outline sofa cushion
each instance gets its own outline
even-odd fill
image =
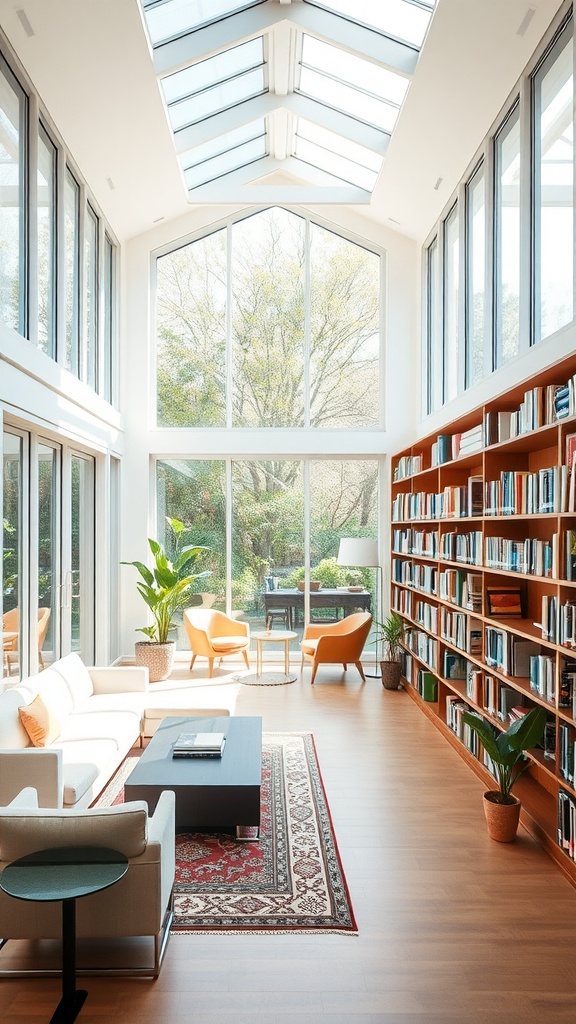
[[[93,692],[93,683],[87,668],[77,654],[72,653],[53,663],[51,668],[63,678],[69,689],[74,707],[86,700]]]
[[[30,704],[19,708],[19,716],[32,743],[36,747],[44,747],[53,743],[60,733],[61,725],[60,719],[50,706],[46,704],[39,694]]]
[[[66,741],[79,741],[105,740],[114,742],[116,749],[123,747],[130,748],[140,735],[140,725],[141,717],[139,712],[118,708],[117,710],[103,711],[78,711],[67,717],[63,724],[57,746]]]
[[[140,856],[144,852],[147,841],[147,804],[141,800],[112,807],[79,811],[68,809],[59,810],[40,808],[36,810],[10,808],[0,811],[0,860],[9,861],[39,850],[67,846],[102,846],[118,850],[128,857]]]

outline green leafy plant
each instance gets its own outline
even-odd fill
[[[518,779],[527,769],[530,763],[524,752],[537,745],[542,739],[547,718],[546,709],[534,707],[524,716],[510,725],[503,733],[485,719],[472,712],[464,712],[462,721],[476,732],[492,762],[499,788],[496,800],[496,794],[493,802],[508,804],[515,803],[510,791]]]
[[[194,581],[211,575],[210,570],[197,573],[190,572],[199,557],[209,549],[203,546],[184,545],[183,536],[188,529],[180,520],[165,517],[173,535],[172,545],[173,555],[169,558],[165,548],[156,540],[148,538],[148,542],[153,558],[152,568],[139,561],[120,563],[134,566],[140,574],[141,578],[137,583],[137,590],[150,610],[154,620],[152,625],[139,628],[138,632],[144,633],[151,642],[167,643],[175,612],[189,602],[191,594],[191,586]]]
[[[377,633],[372,643],[382,643],[383,647],[383,660],[395,662],[399,662],[402,650],[402,642],[404,638],[404,621],[398,613],[393,611],[381,622],[375,622]]]

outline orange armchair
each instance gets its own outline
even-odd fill
[[[247,668],[249,668],[248,650],[250,645],[249,624],[233,619],[221,612],[210,608],[191,608],[184,611],[183,618],[192,654],[190,668],[192,668],[198,655],[209,659],[209,677],[212,679],[214,660],[229,655],[241,653]]]
[[[316,672],[319,664],[332,663],[342,663],[345,671],[349,663],[356,665],[363,681],[366,681],[360,659],[372,622],[372,616],[367,611],[352,614],[333,624],[318,624],[306,626],[301,644],[303,668],[306,657],[312,661],[311,685],[314,683]]]

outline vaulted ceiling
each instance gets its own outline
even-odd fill
[[[559,7],[562,0],[437,0],[435,8],[431,0],[303,0],[136,0],[0,0],[0,25],[121,242],[152,228],[158,222],[176,221],[200,206],[299,205],[326,210],[333,220],[343,208],[421,241],[431,229]],[[425,27],[419,38],[408,40],[382,20],[402,7],[414,8]],[[185,25],[157,38],[147,22],[155,10],[172,6]],[[254,159],[232,163],[234,150]],[[397,93],[384,95],[384,82],[398,86]],[[188,112],[203,103],[201,120]],[[250,87],[239,82],[244,73],[252,76]]]
[[[186,2],[179,0],[140,0],[157,74],[190,202],[275,202],[369,204],[433,11],[435,0],[323,0],[221,0]]]

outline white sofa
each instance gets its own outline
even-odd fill
[[[104,891],[76,900],[76,934],[79,939],[151,936],[154,940],[154,953],[152,963],[123,970],[113,966],[113,973],[158,975],[169,935],[173,912],[172,894],[175,872],[175,797],[172,791],[162,792],[153,815],[149,817],[145,802],[137,801],[112,807],[87,810],[37,808],[37,794],[33,788],[26,788],[8,806],[0,808],[0,871],[15,859],[43,849],[65,846],[106,846],[123,852],[129,861],[128,871],[118,883]],[[61,903],[36,903],[13,898],[0,890],[0,948],[8,939],[47,939],[61,937]],[[42,973],[42,971],[22,972],[4,969],[0,962],[0,976],[22,973]]]
[[[36,675],[28,678],[0,693],[0,806],[6,806],[25,786],[35,787],[41,807],[88,807],[102,790],[135,742],[139,740],[149,685],[147,668],[137,666],[86,668],[77,654],[70,654]],[[58,723],[58,734],[47,746],[35,747],[20,719],[19,707],[28,708],[38,695]]]

